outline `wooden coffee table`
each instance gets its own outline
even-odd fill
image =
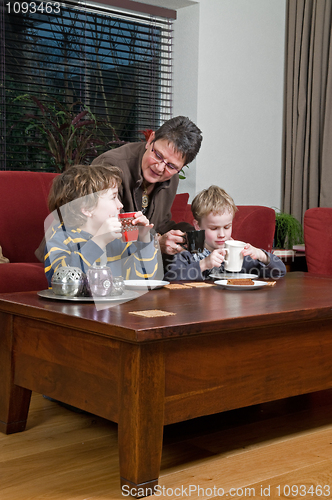
[[[181,290],[158,289],[132,301],[98,312],[93,304],[49,300],[38,297],[35,291],[2,295],[0,299],[0,431],[7,433],[23,431],[27,420],[31,391],[45,394],[118,423],[121,485],[134,496],[151,494],[158,481],[162,448],[163,426],[200,416],[324,389],[332,388],[332,278],[317,277],[302,273],[291,273],[273,286],[250,291],[229,291],[216,286]],[[176,313],[171,316],[148,318],[128,314],[133,311],[156,309]]]

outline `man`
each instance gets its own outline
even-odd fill
[[[122,185],[119,192],[119,196],[126,212],[142,211],[153,225],[157,233],[161,250],[165,254],[173,255],[183,250],[180,244],[184,243],[183,232],[193,228],[185,222],[178,224],[171,220],[171,209],[176,193],[179,181],[179,173],[184,166],[193,161],[200,149],[202,138],[201,132],[198,128],[189,118],[178,116],[167,121],[156,131],[151,133],[146,143],[129,143],[100,155],[93,161],[91,165],[117,166],[120,170],[122,178]]]

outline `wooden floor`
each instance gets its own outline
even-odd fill
[[[228,498],[321,498],[332,498],[327,485],[332,485],[332,390],[230,412],[169,426],[165,430],[159,498],[221,498],[223,489]],[[75,413],[47,400],[40,395],[33,394],[26,432],[7,436],[0,433],[0,500],[90,500],[123,499],[119,485],[117,437],[117,425],[89,414]]]

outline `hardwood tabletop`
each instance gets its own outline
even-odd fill
[[[163,288],[149,292],[136,299],[98,311],[93,303],[51,300],[39,297],[36,292],[20,292],[0,295],[0,311],[12,313],[18,316],[31,317],[56,324],[60,324],[102,335],[129,341],[140,342],[220,331],[224,328],[228,330],[297,321],[306,321],[312,319],[332,317],[332,277],[317,276],[306,273],[289,273],[272,287],[265,286],[261,289],[237,291],[224,289],[216,285],[209,287],[191,288],[180,290]],[[175,315],[156,317],[140,317],[129,313],[144,310],[160,310],[173,313]]]

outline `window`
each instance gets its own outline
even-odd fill
[[[18,101],[17,97],[25,94],[34,95],[42,102],[50,104],[54,98],[66,106],[79,101],[90,108],[94,115],[109,122],[115,130],[117,137],[122,141],[135,141],[144,139],[141,130],[156,129],[164,121],[172,116],[172,19],[154,17],[142,14],[130,14],[103,6],[74,2],[27,2],[7,0],[1,14],[2,48],[0,65],[1,105],[0,128],[1,148],[0,153],[1,169],[14,170],[50,170],[48,159],[40,150],[26,143],[35,139],[26,131],[27,123],[22,119],[27,113],[41,113],[31,102]],[[75,113],[81,111],[78,104]]]

